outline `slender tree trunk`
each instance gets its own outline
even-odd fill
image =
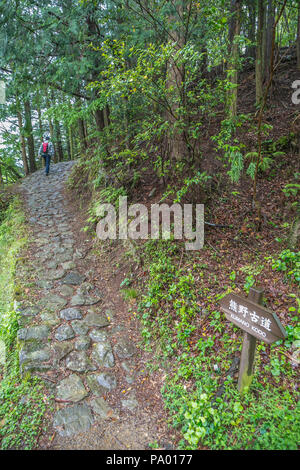
[[[262,99],[263,95],[263,38],[264,16],[264,0],[258,0],[258,23],[257,36],[256,59],[256,105],[259,105]]]
[[[24,126],[27,136],[28,160],[29,158],[29,169],[30,173],[32,173],[36,171],[37,167],[36,168],[35,153],[33,131],[31,117],[31,107],[30,102],[28,99],[24,102],[25,116],[25,126]]]
[[[266,82],[269,80],[270,76],[270,66],[272,47],[272,42],[273,28],[275,20],[275,1],[273,0],[268,0],[267,19],[266,28],[266,41],[264,55],[264,81]]]
[[[97,129],[100,132],[102,132],[105,126],[105,122],[104,111],[101,109],[97,109],[94,113]]]
[[[60,126],[59,122],[56,119],[54,122],[56,140],[57,144],[57,159],[59,162],[63,161],[63,153],[62,142]]]
[[[53,145],[54,149],[54,153],[53,160],[54,163],[57,163],[57,157],[58,153],[57,148],[55,136],[54,126],[52,121],[50,117],[48,119],[50,134],[51,141]],[[46,93],[46,105],[48,109],[51,105],[50,102],[49,95],[50,94]]]
[[[106,127],[110,125],[110,110],[108,105],[106,105],[104,111],[104,119],[105,125]]]
[[[184,136],[184,131],[180,130],[177,125],[179,121],[183,120],[179,113],[180,113],[179,109],[184,107],[185,97],[184,83],[185,77],[185,66],[177,64],[175,58],[170,60],[167,70],[167,87],[173,90],[169,104],[169,110],[167,114],[170,125],[169,145],[171,161],[180,161],[187,157],[188,151]],[[171,24],[179,19],[176,16],[184,17],[182,16],[188,13],[189,8],[191,8],[191,2],[186,2],[190,4],[184,6],[182,2],[178,4],[177,12],[172,13],[168,19]],[[176,41],[176,45],[180,48],[184,47],[186,38],[182,30],[178,29],[171,32]]]
[[[87,142],[87,138],[84,120],[81,118],[79,118],[78,121],[78,131],[80,143],[81,151],[84,152],[85,152],[88,147]],[[79,106],[81,106],[81,101],[78,97],[76,100]]]
[[[3,186],[4,184],[2,172],[1,163],[0,161],[0,186]]]
[[[24,136],[23,131],[24,133],[22,119],[22,115],[20,110],[18,110],[17,113],[18,122],[20,139],[21,149],[22,159],[24,172],[26,176],[29,174],[28,162],[27,160],[26,149],[26,145]]]
[[[296,41],[297,59],[297,69],[300,70],[300,1],[298,4],[298,12],[297,29],[297,37]]]
[[[78,128],[80,140],[81,148],[84,153],[87,148],[87,143],[86,139],[84,122],[81,118],[78,121]]]
[[[254,45],[256,38],[256,9],[255,2],[252,0],[248,0],[249,21],[248,32],[248,36],[249,42],[250,40],[252,44],[249,46],[247,48],[246,56],[252,58],[254,61],[256,58],[256,52],[255,43]]]
[[[55,153],[54,162],[56,163],[62,161],[63,161],[63,154],[61,136],[60,126],[59,121],[55,118],[54,117],[53,124],[53,129],[52,131],[54,135],[55,149]],[[56,103],[56,98],[55,94],[53,90],[51,90],[51,102],[54,107]]]
[[[260,230],[261,222],[261,206],[260,202],[257,197],[257,183],[259,166],[262,162],[263,156],[262,149],[263,127],[262,129],[264,111],[267,101],[268,95],[272,82],[275,69],[274,66],[274,56],[276,37],[276,29],[279,22],[282,16],[288,0],[283,0],[281,8],[275,21],[273,26],[272,37],[272,42],[270,62],[270,77],[266,85],[260,105],[258,114],[257,133],[258,153],[255,166],[255,171],[253,185],[253,196],[252,201],[253,207],[255,207],[257,211],[258,226],[258,230]]]
[[[37,106],[38,119],[39,127],[39,133],[40,139],[42,142],[43,138],[43,135],[44,133],[42,121],[41,112],[40,97],[38,93]]]
[[[64,124],[64,129],[66,141],[66,145],[67,149],[68,160],[72,160],[71,155],[72,154],[71,145],[72,140],[71,137],[71,128]]]
[[[88,15],[86,19],[90,39],[92,42],[96,36],[97,38],[98,32],[98,27],[96,23],[93,14]],[[103,109],[96,109],[94,112],[95,120],[98,132],[102,132],[105,126],[105,118]],[[94,54],[93,63],[93,67],[91,77],[92,82],[98,81],[98,72],[100,63],[98,58],[98,54]],[[97,97],[97,92],[93,92],[94,99],[98,98]]]
[[[238,43],[236,39],[240,34],[241,24],[241,0],[232,0],[232,12],[234,12],[229,30],[229,43],[230,51],[229,53],[230,57],[227,71],[228,73],[229,79],[233,87],[232,89],[228,91],[227,98],[227,106],[228,112],[230,117],[235,117],[237,114],[238,80],[238,71],[239,51],[239,47]]]
[[[57,163],[57,153],[58,155],[56,141],[55,137],[54,128],[51,118],[48,119],[49,124],[50,136],[52,143],[54,147],[54,154],[53,159],[54,163]]]
[[[267,9],[266,4],[267,0],[263,0],[263,16],[262,35],[262,64],[263,82],[264,80],[264,72],[266,64],[266,59],[265,55],[267,38],[267,27],[266,29],[267,21]]]

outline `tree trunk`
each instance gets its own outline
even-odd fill
[[[81,151],[84,153],[88,147],[87,142],[87,138],[84,120],[81,118],[79,118],[78,121],[78,131],[80,143]],[[81,101],[79,98],[75,100],[80,107],[81,105]]]
[[[97,109],[94,113],[97,129],[100,132],[102,132],[105,126],[105,124],[104,111],[101,109]]]
[[[249,24],[248,22],[248,38],[250,42],[251,40],[251,45],[247,47],[246,54],[247,57],[249,57],[255,61],[256,57],[256,50],[255,46],[256,34],[256,9],[255,4],[253,0],[248,0]]]
[[[270,76],[270,65],[272,48],[272,44],[273,28],[275,20],[275,1],[273,0],[268,0],[267,19],[266,28],[266,41],[264,55],[264,81],[266,82],[269,80]]]
[[[99,33],[97,24],[93,16],[93,12],[87,16],[86,21],[88,28],[89,37],[92,43]],[[94,114],[97,130],[100,132],[102,132],[105,126],[105,122],[104,111],[103,109],[95,109]],[[93,68],[91,74],[91,81],[94,82],[98,81],[99,77],[98,77],[100,62],[98,58],[98,54],[94,54],[93,59]],[[93,98],[96,99],[98,93],[93,91]]]
[[[70,151],[70,160],[73,160],[74,158],[74,147],[73,130],[71,126],[69,129],[69,135]]]
[[[78,121],[78,128],[80,141],[81,149],[84,153],[86,151],[87,147],[87,143],[86,139],[84,122],[81,118]]]
[[[256,59],[256,105],[259,105],[262,99],[263,95],[263,39],[264,17],[264,0],[258,0],[258,21],[257,36]]]
[[[110,125],[110,110],[108,105],[106,105],[104,111],[104,119],[105,125],[106,127]]]
[[[38,115],[39,131],[40,140],[42,141],[43,139],[43,133],[44,135],[42,120],[41,113],[40,96],[38,91],[37,94],[37,111]]]
[[[233,87],[228,91],[227,96],[227,106],[229,117],[235,117],[237,114],[238,80],[238,71],[239,51],[239,47],[238,43],[235,39],[240,35],[241,23],[241,0],[232,0],[231,7],[234,14],[232,18],[231,23],[229,29],[229,62],[227,72],[231,83]]]
[[[19,109],[17,112],[18,123],[20,138],[21,150],[23,165],[23,167],[25,175],[26,177],[29,173],[28,162],[27,160],[26,149],[25,137],[24,139],[23,130],[22,115]]]
[[[297,37],[296,41],[297,59],[297,69],[300,70],[300,1],[298,4],[298,12],[297,29]]]
[[[57,156],[58,154],[56,142],[54,128],[53,123],[50,117],[48,119],[50,134],[51,141],[53,145],[54,149],[54,153],[53,160],[54,163],[57,163]],[[51,104],[50,103],[49,95],[47,92],[46,97],[46,104],[47,108],[49,108]]]
[[[298,241],[300,233],[300,205],[298,208],[298,213],[295,219],[292,224],[290,231],[288,242],[288,245],[291,250],[297,249]]]
[[[169,137],[170,159],[174,162],[183,160],[187,156],[188,152],[187,146],[184,137],[184,130],[180,130],[177,124],[183,119],[179,114],[179,109],[184,108],[185,102],[185,92],[184,88],[185,72],[185,65],[178,65],[175,60],[171,59],[167,68],[167,87],[173,91],[170,95],[169,110],[167,113],[171,131]],[[185,43],[185,33],[179,29],[172,31],[178,49],[184,47]],[[182,1],[178,6],[177,15],[181,17],[187,12],[189,6],[184,6]],[[177,20],[175,12],[170,15],[169,20],[170,24]]]
[[[26,132],[27,138],[28,157],[29,161],[29,169],[30,173],[32,173],[36,171],[37,167],[36,168],[35,153],[34,142],[32,125],[31,116],[31,107],[30,102],[28,99],[24,102],[25,116],[25,125],[24,127]]]
[[[54,122],[56,140],[57,144],[57,159],[59,162],[63,161],[63,152],[61,134],[60,125],[58,121],[56,119]]]

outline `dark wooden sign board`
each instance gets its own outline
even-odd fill
[[[241,392],[250,386],[253,376],[255,355],[256,341],[258,339],[270,344],[286,337],[286,333],[276,314],[262,306],[263,291],[251,288],[249,293],[249,297],[245,298],[232,293],[224,297],[221,301],[221,309],[225,314],[226,318],[244,331],[244,338],[240,366],[238,387]]]

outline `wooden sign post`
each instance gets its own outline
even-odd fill
[[[221,310],[223,310],[227,319],[244,330],[244,337],[240,363],[238,386],[239,391],[242,392],[250,386],[253,377],[256,345],[256,340],[258,339],[270,344],[286,337],[286,333],[276,314],[265,308],[261,304],[264,291],[250,288],[249,296],[246,298],[233,294],[229,294],[221,300]]]

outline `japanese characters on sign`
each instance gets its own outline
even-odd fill
[[[233,313],[232,318],[244,325],[249,327],[249,320],[256,325],[251,325],[251,329],[257,333],[257,334],[263,338],[266,338],[267,331],[271,331],[271,323],[272,323],[271,319],[266,317],[262,315],[258,315],[254,309],[250,309],[246,306],[231,299],[229,303],[229,308]],[[234,315],[236,312],[239,316]]]
[[[233,294],[229,294],[221,300],[221,308],[225,313],[227,319],[233,322],[233,323],[257,338],[268,343],[271,343],[284,338],[286,334],[279,320],[275,314],[260,305],[253,302],[245,298]]]

